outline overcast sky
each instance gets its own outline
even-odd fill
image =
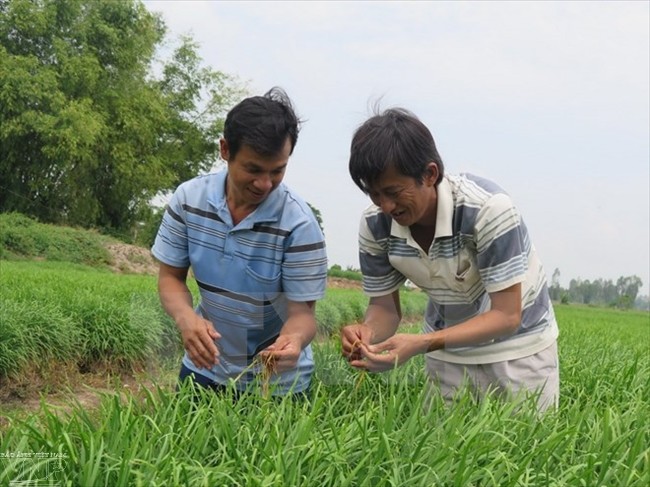
[[[512,197],[522,213],[549,276],[559,267],[562,285],[567,286],[571,278],[616,280],[620,275],[639,275],[644,284],[641,294],[648,294],[650,275],[650,70],[649,1],[445,2],[370,2],[145,1],[148,9],[162,13],[172,39],[188,33],[198,42],[205,65],[241,78],[251,94],[262,94],[275,84],[286,89],[301,117],[306,119],[284,180],[322,213],[330,264],[358,267],[357,232],[360,213],[369,202],[351,181],[347,169],[351,133],[371,114],[371,105],[380,98],[382,107],[401,106],[414,112],[431,130],[448,173],[471,172],[499,183]]]

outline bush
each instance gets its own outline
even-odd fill
[[[102,363],[115,363],[127,368],[179,353],[182,347],[174,324],[164,313],[159,303],[154,276],[123,276],[70,264],[34,262],[3,262],[0,278],[0,374],[16,372],[31,362],[45,363],[50,359],[60,362],[76,363],[81,370]]]
[[[0,218],[0,257],[4,259],[17,258],[40,258],[48,260],[72,262],[101,267],[111,263],[111,257],[104,245],[108,239],[96,232],[68,227],[44,224],[18,213],[1,213]]]
[[[362,281],[362,275],[360,271],[354,270],[350,268],[343,270],[338,264],[334,264],[327,272],[328,276],[358,281]]]
[[[336,304],[330,300],[325,299],[318,302],[316,306],[316,319],[319,332],[323,334],[330,335],[339,329],[342,323],[341,314]]]

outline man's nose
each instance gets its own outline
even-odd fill
[[[255,179],[255,186],[260,189],[263,190],[270,190],[272,187],[272,180],[269,174],[265,175],[262,175]]]
[[[381,208],[382,212],[389,214],[395,209],[395,203],[392,199],[385,196],[380,196],[379,207]]]

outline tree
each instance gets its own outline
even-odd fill
[[[603,287],[603,303],[609,306],[613,306],[616,304],[618,297],[618,293],[615,284],[609,279],[604,282]]]
[[[618,306],[624,308],[630,308],[634,305],[639,289],[643,286],[642,281],[638,276],[634,275],[634,276],[620,276],[616,285],[619,297],[618,302]]]
[[[559,300],[561,296],[560,277],[560,272],[559,268],[555,268],[552,276],[551,285],[549,292],[551,299],[555,301]]]
[[[307,203],[310,208],[312,211],[317,221],[322,232],[324,233],[323,223],[322,218],[321,211],[316,208],[309,203]]]
[[[149,202],[155,194],[172,189],[182,181],[210,167],[218,157],[218,140],[226,110],[245,93],[234,77],[202,67],[196,44],[189,38],[183,38],[169,61],[163,64],[159,77],[152,76],[156,50],[165,37],[165,27],[159,15],[148,12],[140,1],[100,2],[87,0],[13,0],[0,2],[0,211],[19,211],[49,222],[104,228],[117,232],[127,232],[135,222],[150,214]]]
[[[582,281],[578,278],[579,279],[574,279],[576,278],[570,280],[568,292],[568,297],[570,302],[581,303],[583,302],[582,296],[580,290]]]
[[[555,268],[555,269],[552,276],[552,287],[560,287],[560,278],[561,274],[559,268]]]

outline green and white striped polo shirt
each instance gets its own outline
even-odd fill
[[[470,364],[499,362],[532,355],[551,345],[558,336],[558,329],[548,291],[545,272],[533,246],[523,219],[509,196],[498,185],[467,173],[456,176],[445,176],[437,187],[438,201],[435,237],[428,252],[420,248],[411,235],[410,229],[399,225],[374,205],[370,205],[362,214],[359,235],[359,250],[364,290],[368,296],[383,296],[397,289],[408,279],[430,296],[423,332],[439,330],[465,321],[489,309],[490,303],[488,293],[500,291],[518,283],[522,284],[522,321],[515,334],[474,347],[450,348],[429,353],[432,357],[449,362]]]

